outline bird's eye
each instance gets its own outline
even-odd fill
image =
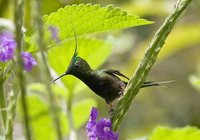
[[[78,67],[82,66],[81,65],[81,61],[77,61],[76,63],[75,61],[75,66]]]

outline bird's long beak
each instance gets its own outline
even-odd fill
[[[56,78],[51,82],[53,82],[57,81],[57,80],[66,75],[68,74],[66,73],[63,74]]]

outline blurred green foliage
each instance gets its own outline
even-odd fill
[[[196,90],[200,92],[200,78],[195,75],[191,75],[189,78],[189,80],[192,85]]]
[[[49,14],[68,4],[92,2],[90,3],[104,5],[113,4],[128,12],[128,15],[119,9],[115,10],[115,7],[106,9],[111,13],[108,15],[105,8],[104,14],[111,18],[107,19],[102,19],[101,8],[95,13],[86,14],[82,11],[75,11],[83,15],[76,18],[76,13],[66,13],[61,10],[62,18],[57,19],[52,15],[45,17],[45,35],[49,50],[47,54],[49,65],[53,69],[54,73],[53,77],[62,74],[66,70],[75,47],[75,43],[72,28],[73,27],[78,37],[79,54],[88,61],[92,68],[97,68],[100,66],[103,68],[112,68],[121,70],[126,75],[132,75],[133,71],[156,30],[157,30],[165,18],[174,8],[175,1],[171,0],[166,1],[154,0],[138,0],[116,1],[112,0],[104,1],[95,0],[89,1],[78,0],[74,1],[60,0],[42,0],[43,4],[42,9],[44,15]],[[200,5],[199,1],[193,1],[193,4],[187,10],[167,40],[164,48],[159,56],[158,62],[152,71],[148,78],[155,81],[176,80],[169,89],[161,88],[157,88],[141,90],[141,92],[136,98],[120,130],[120,139],[131,139],[150,134],[153,128],[158,125],[163,125],[180,127],[190,125],[200,127],[199,109],[200,105],[199,101],[200,97],[199,90],[199,61],[200,43],[199,37],[200,19],[198,14]],[[78,132],[78,139],[85,139],[85,126],[83,126],[89,115],[90,106],[97,106],[100,111],[100,116],[107,116],[107,110],[103,100],[92,94],[92,92],[83,86],[79,80],[69,76],[70,77],[63,77],[53,88],[55,94],[59,112],[62,123],[62,130],[65,136],[69,133],[69,129],[66,111],[66,103],[72,94],[76,94],[74,97],[73,107],[74,125]],[[34,135],[38,139],[55,139],[55,134],[49,111],[49,105],[47,99],[47,93],[43,85],[39,82],[43,74],[37,68],[31,73],[27,74],[28,99],[30,108],[29,112],[32,124]],[[156,22],[150,26],[131,28],[125,30],[113,31],[111,24],[100,24],[100,26],[91,26],[95,23],[102,21],[112,23],[116,23],[114,19],[115,12],[121,15],[121,19],[128,18],[130,14],[135,14]],[[25,25],[28,30],[26,35],[26,40],[31,46],[27,49],[31,52],[37,51],[37,47],[32,43],[36,40],[32,35],[34,30],[32,27],[31,10],[31,1],[27,0],[25,11]],[[192,135],[194,131],[197,135],[200,131],[194,128],[177,129],[173,130],[168,128],[157,128],[151,138],[157,139],[166,134],[170,136],[174,135],[185,136],[184,131]],[[12,19],[13,15],[12,1],[0,0],[0,16]],[[50,35],[47,29],[49,25],[54,25],[58,26],[61,42],[57,44],[53,41],[49,39]],[[129,23],[120,22],[119,26],[116,24],[117,29],[127,28]],[[14,134],[16,138],[21,138],[21,130],[15,129]],[[109,36],[105,33],[91,34],[95,32],[106,32],[110,31]],[[15,127],[18,128],[17,122]],[[58,16],[58,13],[53,14]]]
[[[188,127],[190,126],[183,128],[176,128],[174,129],[166,127],[159,127],[155,128],[154,132],[153,133],[150,137],[149,140],[162,140],[160,139],[165,140],[199,140],[200,138],[200,130],[198,128],[194,127]]]
[[[29,95],[28,94],[27,99],[29,110],[28,110],[34,137],[35,139],[40,140],[44,139],[55,140],[56,138],[55,130],[54,129],[53,120],[52,120],[48,102],[46,100],[47,92],[44,85],[43,84],[35,83],[36,84],[32,84],[28,87],[28,91]],[[91,106],[96,106],[96,103],[94,99],[88,98],[75,103],[74,104],[72,109],[74,124],[76,129],[79,129],[88,119],[88,112],[90,112]],[[63,97],[66,97],[67,92],[65,91],[67,90],[57,85],[53,85],[52,87],[57,98],[57,103],[59,106],[58,110],[59,114],[60,120],[62,123],[62,131],[65,136],[69,133],[68,114],[63,110],[62,109],[63,104],[65,104],[65,100],[63,100]],[[20,108],[17,109],[21,112]]]

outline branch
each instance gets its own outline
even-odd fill
[[[124,117],[130,106],[132,101],[139,91],[142,84],[144,83],[147,76],[156,60],[157,56],[164,44],[167,37],[172,30],[178,18],[186,8],[191,2],[193,0],[179,0],[173,13],[168,16],[163,24],[157,32],[154,37],[146,51],[144,56],[136,70],[136,71],[133,76],[130,80],[125,90],[123,99],[122,97],[117,104],[115,112],[111,115],[113,126],[113,130],[116,131],[119,127]]]

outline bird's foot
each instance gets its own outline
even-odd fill
[[[122,90],[118,92],[118,95],[121,96],[123,95],[123,91]]]
[[[112,115],[114,112],[114,108],[113,108],[109,110],[109,115]]]
[[[114,112],[114,108],[112,103],[108,104],[107,104],[109,108],[109,115],[110,115]]]

